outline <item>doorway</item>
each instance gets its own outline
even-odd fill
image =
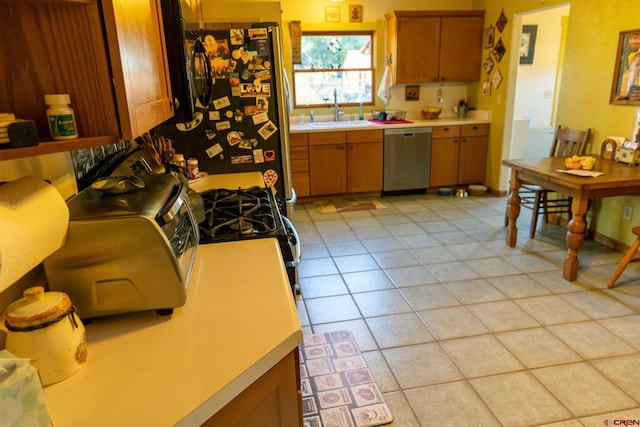
[[[514,15],[513,35],[511,46],[512,52],[520,52],[523,26],[527,28],[529,46],[527,58],[521,62],[520,55],[511,55],[509,66],[509,75],[515,77],[510,80],[507,92],[503,152],[502,158],[534,158],[547,156],[552,141],[555,125],[555,112],[557,97],[561,82],[562,59],[567,20],[570,10],[569,3]],[[508,188],[509,169],[501,168],[500,188]]]

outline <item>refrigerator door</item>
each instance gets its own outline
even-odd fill
[[[283,73],[280,28],[277,24],[258,24],[252,29],[200,30],[198,34],[206,49],[215,80],[212,101],[192,122],[162,125],[154,131],[172,140],[176,153],[182,153],[186,158],[197,157],[200,171],[210,174],[249,172],[258,171],[262,173],[266,185],[272,188],[280,199],[287,200],[292,198],[289,146],[289,131],[288,110]]]

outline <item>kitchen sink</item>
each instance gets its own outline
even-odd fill
[[[337,122],[333,121],[325,122],[318,122],[308,123],[308,126],[314,128],[320,128],[324,129],[333,128],[341,128],[358,127],[374,125],[376,124],[366,120],[359,120],[357,121],[341,121]]]

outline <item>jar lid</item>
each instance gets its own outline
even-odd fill
[[[66,293],[53,291],[45,292],[43,286],[37,286],[26,289],[23,293],[24,297],[10,304],[3,313],[8,325],[18,329],[36,327],[56,320],[67,313],[71,310],[71,302]]]
[[[50,105],[67,105],[71,102],[69,94],[46,94],[45,97],[45,104]]]

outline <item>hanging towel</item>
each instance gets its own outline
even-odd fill
[[[391,95],[390,91],[392,84],[392,74],[391,65],[386,65],[377,94],[378,98],[379,98],[383,101],[385,105],[389,102]]]
[[[283,66],[282,70],[283,80],[283,84],[285,93],[285,97],[286,107],[290,114],[293,110],[293,102],[291,88],[289,80],[286,71]]]

